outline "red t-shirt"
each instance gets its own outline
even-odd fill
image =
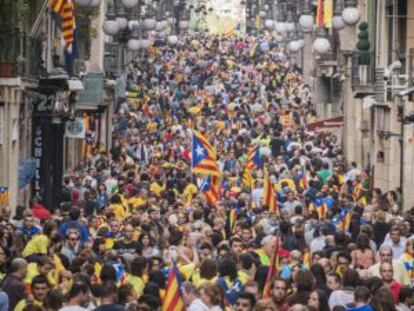
[[[39,219],[42,220],[46,220],[50,218],[51,217],[51,213],[46,207],[39,203],[36,203],[32,205],[32,210],[34,217]]]
[[[400,285],[397,281],[393,280],[390,286],[391,287],[389,287],[394,299],[394,303],[397,304],[399,303],[399,296],[401,288],[401,283]]]

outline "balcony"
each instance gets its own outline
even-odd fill
[[[123,55],[120,51],[119,43],[105,43],[105,49],[104,66],[104,70],[107,76],[108,77],[112,77],[116,76],[119,70],[119,61],[121,65],[122,64],[124,63],[124,59],[119,59],[119,57],[123,57]]]
[[[362,87],[372,86],[375,82],[375,52],[369,52],[365,57],[361,57],[360,53],[356,51],[352,55],[352,78],[351,82],[353,87],[361,88]]]
[[[39,39],[30,38],[27,34],[16,29],[16,31],[9,33],[0,33],[0,78],[24,77],[25,78],[36,79],[40,78],[42,66],[42,43]]]

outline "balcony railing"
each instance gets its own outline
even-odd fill
[[[375,52],[369,52],[366,56],[361,56],[359,52],[355,51],[352,56],[352,86],[362,86],[373,85],[375,81]]]
[[[116,75],[119,69],[118,66],[119,60],[120,62],[119,57],[122,57],[119,52],[119,43],[105,43],[105,50],[104,65],[104,69],[107,75],[109,76]],[[121,59],[121,65],[122,63],[123,59],[122,61]]]
[[[40,77],[42,65],[42,44],[40,40],[30,37],[25,33],[17,30],[11,33],[0,32],[0,77],[16,77],[21,76],[27,78],[31,78],[35,79]]]

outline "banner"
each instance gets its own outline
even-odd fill
[[[332,27],[333,11],[333,0],[325,0],[324,3],[324,13],[323,15],[325,27],[330,28]]]
[[[84,139],[85,137],[85,126],[84,119],[82,118],[75,118],[75,120],[69,121],[66,124],[65,137],[79,139]]]
[[[9,200],[9,189],[8,187],[4,187],[0,186],[0,206],[4,206],[8,204]]]

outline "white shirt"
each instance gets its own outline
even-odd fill
[[[88,311],[88,310],[82,307],[78,306],[65,306],[58,310],[61,311]]]
[[[382,245],[383,246],[388,246],[392,248],[393,254],[393,259],[396,260],[404,253],[405,249],[405,239],[401,238],[399,244],[394,244],[391,239],[387,240],[386,239]]]
[[[325,246],[326,246],[325,237],[326,236],[320,236],[312,240],[310,247],[311,254],[317,251],[322,251]]]
[[[186,310],[189,311],[207,311],[210,309],[198,298],[194,300]]]
[[[252,191],[252,200],[256,207],[257,207],[261,206],[261,202],[263,195],[263,188],[257,188]]]

